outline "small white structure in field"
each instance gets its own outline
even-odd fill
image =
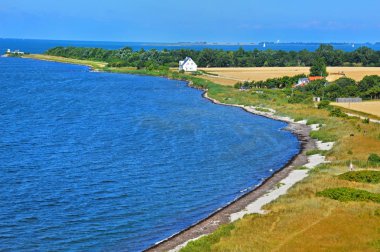
[[[182,70],[186,72],[193,72],[197,71],[197,65],[190,57],[186,57],[185,60],[181,61],[179,61],[179,68],[180,72]]]

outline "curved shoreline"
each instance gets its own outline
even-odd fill
[[[290,161],[263,181],[260,185],[251,190],[232,201],[223,207],[218,209],[207,217],[193,224],[187,228],[167,238],[142,251],[167,251],[174,250],[190,241],[211,233],[215,231],[220,225],[230,223],[232,215],[244,211],[248,205],[260,198],[274,188],[282,180],[288,177],[293,168],[302,166],[308,163],[306,151],[316,148],[316,143],[310,136],[311,127],[304,124],[292,122],[294,121],[287,117],[276,116],[269,113],[254,110],[242,105],[222,103],[208,96],[207,90],[204,90],[202,97],[217,105],[238,107],[249,113],[275,120],[288,123],[288,126],[284,129],[289,131],[296,136],[301,145],[299,153],[293,157]],[[187,86],[194,88],[191,82]]]
[[[293,133],[301,144],[300,152],[286,164],[267,178],[258,186],[225,205],[224,207],[218,209],[207,217],[193,224],[187,228],[159,242],[143,251],[167,251],[180,248],[178,246],[184,245],[189,241],[211,233],[217,229],[220,225],[230,223],[232,214],[241,213],[249,205],[253,202],[261,198],[270,191],[275,188],[278,183],[289,176],[296,166],[302,166],[308,163],[305,151],[316,148],[316,143],[310,136],[311,127],[301,123],[296,123],[290,118],[286,117],[276,116],[271,113],[261,112],[246,106],[234,104],[226,104],[209,97],[206,90],[193,86],[191,81],[181,80],[187,82],[189,87],[199,89],[204,91],[202,97],[217,105],[238,107],[249,113],[275,120],[289,123],[285,129]],[[69,64],[82,65],[88,66],[90,71],[100,71],[93,66],[82,62],[64,62],[52,59],[31,58],[37,60],[57,62]],[[165,76],[153,76],[155,77],[172,78]],[[125,73],[128,74],[135,74],[133,73]],[[121,71],[119,74],[123,74]]]

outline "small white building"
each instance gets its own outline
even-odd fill
[[[6,54],[11,55],[9,54],[16,55],[24,55],[25,53],[19,50],[11,51],[11,49],[7,49]]]
[[[14,50],[16,51],[12,52],[13,54],[22,55],[25,53],[19,50]]]
[[[299,82],[294,86],[297,87],[301,87],[306,85],[310,83],[310,80],[307,78],[301,78],[297,81]]]
[[[182,70],[186,72],[193,72],[197,71],[197,65],[190,57],[186,57],[185,60],[181,61],[179,61],[179,68],[180,72]]]
[[[321,98],[319,97],[313,97],[313,102],[321,102]]]

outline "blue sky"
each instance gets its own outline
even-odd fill
[[[231,42],[249,42],[272,41],[294,42],[298,41],[309,42],[375,42],[380,41],[380,0],[349,1],[337,0],[321,0],[317,1],[299,0],[236,0],[232,1],[214,0],[138,0],[134,1],[126,0],[109,0],[105,1],[75,0],[54,1],[50,0],[0,0],[0,37],[7,38],[30,38],[53,39],[119,41],[173,42],[186,41]]]

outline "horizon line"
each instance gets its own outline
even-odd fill
[[[280,41],[263,40],[261,41],[241,42],[215,41],[178,41],[174,42],[162,41],[133,41],[111,40],[93,40],[71,39],[58,39],[36,38],[26,38],[4,37],[0,37],[0,39],[29,40],[36,40],[59,41],[67,41],[90,42],[100,42],[123,43],[139,43],[162,44],[190,44],[223,45],[252,45],[264,43],[279,44],[376,44],[380,43],[380,41],[365,41],[367,42],[359,41],[346,41],[342,42],[334,41]]]

